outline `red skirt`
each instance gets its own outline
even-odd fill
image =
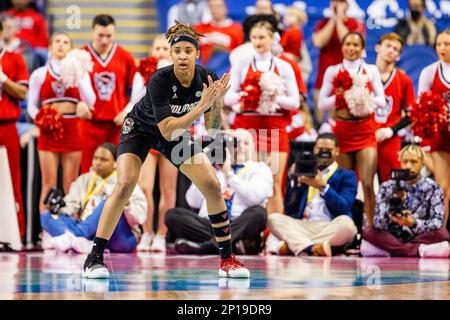
[[[290,117],[286,115],[280,116],[270,116],[247,114],[245,115],[237,113],[234,124],[234,129],[242,128],[243,129],[250,130],[254,137],[257,151],[264,151],[287,152],[290,150],[288,133],[286,131],[286,127],[290,121]]]
[[[82,147],[80,135],[79,122],[79,118],[63,118],[62,121],[64,131],[62,139],[57,140],[50,136],[42,135],[39,136],[37,149],[43,151],[47,151],[59,153],[68,152],[81,151]]]
[[[363,120],[345,121],[336,119],[336,124],[334,128],[334,133],[338,139],[340,146],[340,152],[344,153],[358,151],[367,148],[371,147],[376,148],[377,144],[375,134],[375,122],[372,115],[370,118]]]
[[[450,153],[450,123],[445,123],[445,124],[441,126],[439,132],[437,136],[429,140],[431,148],[431,152],[445,152]]]

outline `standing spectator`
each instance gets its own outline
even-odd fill
[[[286,8],[283,18],[283,23],[287,26],[281,37],[280,43],[283,48],[285,54],[292,60],[299,64],[303,78],[306,82],[312,69],[311,62],[307,48],[303,38],[303,32],[302,27],[307,21],[307,16],[305,12],[293,6]]]
[[[104,142],[118,143],[121,126],[126,115],[132,108],[137,96],[141,91],[143,86],[142,77],[136,75],[136,67],[133,56],[114,41],[116,30],[115,22],[112,16],[102,14],[95,17],[92,25],[93,41],[82,48],[89,51],[94,62],[93,70],[90,74],[92,85],[96,94],[96,101],[95,106],[89,106],[85,104],[80,104],[76,114],[82,119],[81,126],[83,133],[83,148],[81,166],[81,173],[89,171],[93,154],[98,145]],[[128,93],[131,88],[131,102],[129,102]]]
[[[1,40],[2,46],[5,50],[19,53],[23,53],[23,43],[21,39],[17,37],[17,29],[14,17],[9,14],[0,14],[0,21],[3,26],[3,32]]]
[[[268,218],[269,230],[275,236],[269,235],[266,245],[269,252],[277,254],[285,254],[291,251],[295,256],[304,253],[312,255],[332,256],[331,246],[342,246],[352,241],[358,230],[353,222],[351,210],[356,197],[357,187],[356,177],[354,172],[339,167],[336,161],[339,151],[339,144],[337,138],[332,133],[319,134],[314,147],[314,153],[318,159],[318,170],[314,177],[302,176],[294,177],[293,186],[288,190],[286,208],[287,215],[279,214],[271,214]]]
[[[196,25],[195,28],[198,33],[205,35],[200,40],[201,61],[205,66],[215,52],[229,52],[243,42],[243,31],[241,25],[232,21],[232,20],[227,17],[228,11],[226,4],[224,0],[209,0],[209,7],[212,17],[211,23],[201,23]]]
[[[181,0],[180,2],[172,6],[169,10],[167,16],[167,30],[176,23],[174,22],[177,21],[194,26],[199,23],[207,21],[210,19],[210,14],[207,1],[205,0]]]
[[[16,126],[16,122],[19,118],[20,114],[20,107],[19,102],[26,98],[28,83],[28,71],[23,57],[17,53],[6,51],[0,43],[0,145],[6,147],[8,158],[18,219],[20,234],[23,239],[25,232],[25,224],[21,190],[20,151],[19,137]],[[2,35],[2,25],[0,22],[0,39]]]
[[[401,168],[409,170],[409,179],[398,182],[391,180],[385,182],[381,185],[377,195],[375,220],[374,227],[364,229],[361,251],[362,256],[375,256],[380,255],[384,256],[425,257],[440,257],[447,258],[450,252],[449,241],[449,234],[444,225],[444,198],[442,190],[432,179],[421,177],[420,172],[424,164],[425,154],[419,146],[409,145],[402,149],[400,156]],[[391,204],[399,201],[392,201],[394,197],[401,200],[403,205],[399,206]]]
[[[30,44],[32,47],[37,48],[46,49],[49,41],[47,24],[44,16],[38,11],[31,7],[31,0],[12,0],[13,7],[5,12],[11,15],[16,19],[18,26],[18,31],[17,36],[22,40]]]
[[[317,25],[312,39],[313,45],[320,50],[318,66],[318,71],[315,85],[314,100],[314,104],[316,108],[316,113],[315,117],[318,122],[322,124],[323,112],[318,110],[317,106],[319,90],[322,87],[323,79],[326,69],[330,66],[338,64],[342,61],[343,57],[341,50],[342,42],[343,37],[350,31],[354,31],[364,33],[364,24],[354,19],[347,17],[347,12],[349,5],[346,0],[330,0],[331,17],[319,21]]]
[[[406,18],[400,20],[395,28],[395,32],[400,35],[407,45],[424,45],[433,46],[436,38],[437,30],[434,22],[429,19],[425,16],[426,6],[426,0],[408,0],[409,14]]]

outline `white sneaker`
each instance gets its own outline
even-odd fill
[[[72,248],[75,252],[80,253],[85,253],[83,254],[89,253],[91,252],[93,244],[93,241],[91,241],[84,237],[74,237],[72,243]]]
[[[139,243],[137,246],[137,251],[150,251],[151,246],[154,236],[154,234],[152,234],[145,232],[143,234]]]
[[[54,249],[54,248],[50,241],[52,238],[50,234],[46,231],[43,231],[42,235],[41,244],[42,249],[47,250]]]
[[[265,244],[266,252],[271,254],[278,255],[280,247],[281,247],[282,243],[283,242],[271,233],[270,232],[267,238]]]
[[[448,258],[450,253],[450,246],[448,241],[444,241],[442,242],[431,244],[427,244],[429,245],[423,244],[419,245],[418,252],[419,250],[419,256],[424,258],[428,257],[433,258],[431,257],[438,258]]]
[[[153,238],[153,241],[150,248],[150,251],[159,252],[165,252],[166,250],[166,241],[165,236],[157,235]]]
[[[56,250],[60,252],[65,252],[71,249],[72,247],[72,242],[75,237],[71,232],[67,231],[64,234],[51,238],[49,242],[53,247]]]
[[[360,247],[360,252],[363,257],[390,257],[390,253],[375,246],[369,242],[365,240],[362,240]]]

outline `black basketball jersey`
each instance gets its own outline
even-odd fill
[[[184,115],[194,108],[198,103],[201,97],[204,83],[208,84],[208,75],[211,75],[213,81],[218,79],[217,75],[198,65],[195,66],[195,71],[194,78],[189,88],[184,87],[175,76],[172,64],[156,71],[152,76],[147,86],[147,90],[145,95],[134,107],[130,114],[134,118],[144,127],[151,126],[157,126],[157,123],[170,116],[176,117],[180,117]]]

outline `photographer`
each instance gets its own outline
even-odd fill
[[[258,254],[261,246],[261,233],[266,229],[267,213],[264,205],[268,198],[272,196],[273,181],[271,169],[265,163],[253,161],[255,148],[252,135],[246,130],[242,129],[233,130],[232,137],[233,141],[230,146],[231,151],[226,150],[225,161],[217,161],[217,153],[214,158],[216,174],[222,188],[222,192],[226,203],[231,223],[232,236],[231,240],[236,253],[243,254]],[[207,204],[204,198],[196,186],[191,185],[186,194],[186,200],[192,208],[200,209],[198,214],[190,210],[182,208],[174,208],[167,211],[165,222],[168,228],[168,243],[175,240],[175,250],[181,254],[210,254],[217,253],[218,249],[207,214]]]
[[[352,241],[357,233],[357,229],[352,219],[351,211],[357,192],[357,182],[354,172],[339,167],[336,161],[339,151],[339,144],[336,136],[330,133],[324,133],[319,135],[315,143],[313,152],[317,161],[311,165],[311,161],[307,162],[297,161],[294,178],[298,181],[288,189],[285,203],[287,215],[277,214],[270,214],[268,223],[270,232],[274,235],[269,235],[267,246],[267,251],[278,254],[287,254],[290,250],[295,256],[304,253],[311,255],[332,256],[331,246],[342,246]],[[300,160],[306,158],[301,155]]]
[[[62,200],[57,191],[47,196],[46,202],[50,211],[41,215],[41,224],[44,230],[54,237],[49,240],[49,244],[59,251],[65,252],[71,249],[80,253],[89,253],[92,247],[92,240],[95,234],[105,201],[112,191],[117,179],[115,167],[116,146],[110,143],[104,143],[97,148],[94,154],[91,171],[78,177],[72,184],[67,195]],[[122,215],[109,243],[109,249],[113,252],[132,252],[137,246],[138,225],[144,223],[147,217],[147,201],[142,191],[137,185]]]
[[[394,171],[394,178],[382,184],[377,195],[374,228],[369,228],[364,231],[361,252],[363,256],[444,257],[449,257],[449,232],[443,227],[444,211],[443,192],[436,182],[428,178],[421,177],[420,172],[424,164],[425,155],[422,149],[416,145],[407,145],[400,151],[400,163],[402,169],[407,169],[406,174]]]

